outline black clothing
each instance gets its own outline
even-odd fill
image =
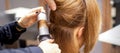
[[[38,47],[28,47],[24,48],[14,49],[8,49],[0,50],[0,53],[43,53],[43,51]]]
[[[0,43],[5,44],[11,44],[17,40],[18,40],[18,39],[22,33],[26,31],[26,29],[22,30],[23,31],[18,31],[16,28],[17,24],[18,26],[17,22],[13,22],[11,23],[10,23],[0,27]]]
[[[18,41],[18,39],[22,33],[26,31],[26,29],[24,29],[20,31],[18,31],[16,27],[18,27],[18,23],[16,21],[11,23],[10,23],[0,27],[0,48],[2,48],[2,44],[11,44],[15,42],[17,39]],[[43,53],[41,49],[38,47],[26,47],[26,48],[12,49],[6,49],[0,50],[0,53]]]

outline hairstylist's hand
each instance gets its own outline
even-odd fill
[[[46,3],[48,5],[50,9],[54,11],[55,9],[56,11],[56,4],[54,0],[39,0],[40,4],[40,6],[44,6],[45,8]]]
[[[56,10],[56,5],[54,1],[55,0],[45,0],[48,5],[49,5],[50,9],[55,10]]]
[[[58,45],[52,42],[55,40],[50,39],[49,40],[43,41],[39,44],[39,46],[43,51],[43,53],[61,53],[61,50],[60,50]]]
[[[38,15],[41,11],[42,9],[43,11],[43,7],[36,7],[38,8],[34,8],[30,10],[27,14],[19,19],[18,22],[19,25],[24,28],[27,28],[34,24],[37,20]],[[24,12],[23,11],[23,13],[24,13]]]

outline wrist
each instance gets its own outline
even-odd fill
[[[19,20],[18,19],[17,23],[20,27],[25,28],[27,28],[25,24],[21,22],[23,21]]]
[[[18,31],[22,31],[26,29],[27,28],[23,28],[19,23],[19,21],[18,23],[17,21],[16,28]]]

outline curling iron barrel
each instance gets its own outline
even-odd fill
[[[39,33],[38,37],[39,41],[43,41],[47,39],[50,39],[50,35],[47,23],[48,19],[47,21],[47,17],[45,13],[46,12],[41,12],[38,16],[38,21],[39,19],[38,23]]]

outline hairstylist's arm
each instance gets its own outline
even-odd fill
[[[9,23],[1,27],[0,28],[0,43],[5,44],[11,44],[15,42],[17,39],[18,41],[18,39],[22,33],[24,33],[26,31],[26,27],[27,28],[33,24],[37,21],[37,16],[38,14],[41,10],[42,7],[37,7],[39,8],[35,8],[33,9],[28,13],[22,17],[16,22],[17,21]],[[35,12],[39,12],[37,13]],[[24,13],[24,12],[23,11],[23,13]]]
[[[55,40],[50,39],[49,40],[43,41],[39,44],[39,47],[42,49],[43,53],[61,53],[61,50],[60,50],[58,45],[55,43],[52,42]]]

